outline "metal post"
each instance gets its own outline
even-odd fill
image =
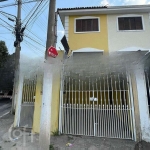
[[[11,112],[13,113],[15,110],[16,103],[17,99],[18,90],[19,90],[18,88],[19,84],[19,80],[20,64],[20,51],[21,49],[20,42],[18,39],[18,43],[16,47],[15,54],[15,75],[14,82],[13,95],[12,104],[12,108]],[[16,33],[17,31],[20,35],[21,25],[21,10],[22,0],[18,0],[18,9],[16,21]],[[16,34],[16,40],[17,38],[17,32]]]
[[[44,71],[43,86],[43,92],[42,101],[41,112],[40,129],[39,139],[40,145],[40,149],[43,150],[48,150],[49,148],[50,143],[51,123],[51,111],[52,93],[52,88],[53,76],[55,71],[57,67],[56,64],[58,59],[57,58],[47,57],[47,51],[50,46],[55,46],[55,10],[56,0],[50,0],[49,9],[48,27],[47,34],[47,39],[45,57],[46,59],[44,67]]]

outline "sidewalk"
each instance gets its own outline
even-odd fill
[[[59,135],[61,136],[51,136],[51,150],[100,150],[150,150],[150,144],[143,141],[139,143],[137,143],[131,140],[112,139],[104,138],[93,137],[79,136],[63,135]],[[0,120],[0,150],[40,150],[39,147],[39,135],[37,134],[32,134],[23,130],[19,129],[13,129],[11,126],[13,122],[13,115],[9,114]],[[71,146],[66,146],[67,142]]]

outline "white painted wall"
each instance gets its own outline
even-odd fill
[[[65,16],[65,34],[68,41],[69,35],[69,16]]]
[[[140,113],[141,130],[141,133],[142,139],[148,142],[150,142],[150,119],[148,107],[147,94],[146,92],[145,77],[143,69],[139,67],[139,68],[136,69],[135,74],[137,86],[138,96],[139,107]]]
[[[117,17],[122,16],[125,14],[115,14],[109,15],[107,16],[108,28],[108,36],[109,52],[113,52],[116,51],[130,47],[141,47],[145,49],[150,49],[150,21],[149,14],[147,13],[142,13],[138,14],[126,14],[130,16],[132,15],[134,16],[139,15],[143,17],[144,26],[144,30],[142,31],[118,31],[117,22]]]

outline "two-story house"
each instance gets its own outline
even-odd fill
[[[150,41],[150,5],[140,5],[136,6],[119,6],[97,7],[93,7],[61,8],[57,10],[64,27],[65,35],[61,41],[69,56],[69,58],[64,61],[64,69],[61,89],[60,104],[59,129],[61,133],[79,135],[118,138],[138,140],[142,139],[150,142],[150,119],[149,115],[150,93],[149,79],[150,75],[148,70],[149,64],[145,62],[149,59]]]
[[[150,33],[150,5],[139,5],[137,6],[119,6],[97,7],[61,8],[57,10],[57,12],[64,26],[65,34],[61,41],[66,51],[63,58],[60,53],[60,59],[64,58],[61,73],[54,74],[53,85],[51,119],[51,131],[59,130],[60,133],[64,134],[81,135],[114,138],[131,139],[136,141],[143,140],[150,141],[150,73],[149,69]],[[33,83],[33,85],[27,84],[22,80],[22,85],[19,85],[23,92],[19,96],[15,117],[14,126],[23,126],[27,124],[29,125],[33,132],[40,133],[40,121],[42,117],[41,115],[43,75],[41,73],[36,76],[35,81],[27,79],[28,83]],[[26,91],[31,91],[31,94]]]

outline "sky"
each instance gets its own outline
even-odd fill
[[[35,58],[37,57],[44,58],[44,55],[46,48],[45,49],[47,33],[48,11],[49,0],[43,0],[43,2],[40,6],[40,7],[33,16],[33,17],[30,18],[32,12],[40,2],[36,2],[28,3],[22,5],[21,17],[22,21],[22,28],[28,21],[27,27],[24,33],[24,39],[22,43],[21,44],[21,55],[25,55],[31,58]],[[150,4],[150,0],[73,0],[56,0],[56,9],[59,8],[77,7],[96,6],[102,6],[106,5],[110,6],[129,5],[135,5]],[[14,19],[12,16],[0,14],[0,40],[6,41],[5,42],[10,54],[14,53],[15,49],[13,45],[15,40],[14,30],[13,27],[15,26],[15,22],[8,20],[8,17]],[[9,0],[5,2],[0,2],[0,11],[2,11],[10,14],[16,16],[17,14],[17,6],[14,6],[4,7],[4,5],[11,4],[15,4],[17,0]],[[60,41],[64,34],[64,29],[61,23],[60,18],[58,18],[57,29],[57,37],[58,35],[57,44],[57,49],[63,49],[63,48]],[[30,1],[32,0],[21,0],[24,2]]]

